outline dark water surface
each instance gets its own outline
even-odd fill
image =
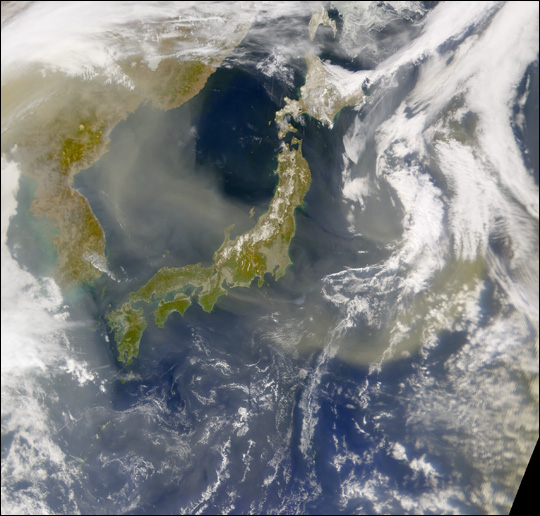
[[[327,27],[321,27],[313,43],[308,41],[306,14],[280,18],[270,26],[258,22],[195,98],[168,113],[143,104],[112,131],[110,152],[75,178],[75,187],[86,196],[106,232],[109,271],[92,286],[72,293],[65,301],[69,317],[62,355],[40,373],[16,385],[25,403],[38,398],[44,407],[33,423],[49,452],[41,492],[29,481],[7,486],[14,495],[36,496],[45,490],[48,513],[147,514],[241,513],[245,514],[470,513],[507,512],[525,457],[522,446],[537,434],[537,367],[533,362],[538,325],[517,268],[513,270],[504,252],[523,249],[508,237],[506,227],[536,227],[512,200],[499,211],[493,228],[475,224],[491,208],[492,176],[478,164],[467,171],[467,156],[486,152],[465,138],[448,159],[464,159],[453,167],[438,159],[435,145],[448,142],[429,131],[453,110],[440,107],[427,122],[421,117],[430,107],[422,81],[432,62],[412,58],[370,87],[368,101],[360,108],[344,107],[330,128],[306,115],[296,125],[313,183],[296,215],[296,234],[290,245],[291,266],[277,283],[267,275],[264,286],[232,289],[209,314],[196,305],[170,316],[162,330],[156,327],[150,313],[137,360],[125,367],[116,361],[116,349],[104,317],[164,266],[176,267],[199,262],[210,264],[228,225],[235,223],[235,236],[249,230],[267,208],[277,183],[276,156],[281,150],[274,119],[286,96],[296,99],[306,70],[302,56],[308,48],[350,70],[373,68],[400,44],[423,33],[418,26],[395,19],[395,12],[386,6],[389,23],[377,36],[380,55],[350,56]],[[44,275],[56,257],[38,236],[52,230],[24,214],[34,187],[22,180],[18,198],[21,211],[13,219],[8,237],[10,248],[30,271]],[[531,92],[523,106],[514,106],[513,130],[528,171],[538,180],[538,65],[532,64],[520,82],[515,102],[529,85]],[[462,59],[457,50],[479,30],[473,23],[437,51]],[[480,243],[487,231],[486,244],[471,258],[455,256],[455,241]],[[22,436],[2,433],[2,460],[16,444],[26,450],[30,431]],[[347,176],[369,187],[361,202],[343,196]],[[427,156],[422,156],[420,142],[407,140],[416,117],[426,123],[417,140],[426,139]],[[341,32],[345,22],[336,11],[330,11]],[[467,134],[469,113],[457,128]],[[282,66],[281,73],[269,73],[267,64]],[[482,18],[487,31],[495,9]],[[537,279],[533,269],[523,268],[525,278]],[[468,204],[468,190],[483,193]],[[380,354],[387,349],[391,357],[384,364]]]

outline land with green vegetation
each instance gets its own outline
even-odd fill
[[[278,185],[267,211],[261,215],[252,229],[234,239],[230,238],[232,226],[225,229],[225,238],[220,248],[215,252],[210,266],[204,268],[200,263],[177,268],[163,267],[144,285],[130,295],[129,300],[116,310],[110,312],[107,317],[114,334],[120,361],[127,364],[137,357],[140,340],[146,326],[141,323],[143,318],[141,306],[151,307],[157,327],[163,327],[169,315],[175,311],[182,315],[195,302],[205,311],[210,313],[220,297],[226,295],[229,289],[237,287],[249,287],[258,277],[258,286],[262,286],[265,274],[270,274],[276,280],[282,277],[290,264],[289,247],[296,230],[294,212],[302,203],[311,183],[311,175],[308,164],[302,155],[302,142],[293,135],[298,132],[292,123],[305,113],[331,126],[336,115],[345,105],[356,105],[363,101],[363,90],[344,92],[338,85],[338,77],[316,56],[310,52],[306,57],[306,80],[300,91],[300,100],[285,99],[285,106],[275,114],[275,120],[278,130],[278,137],[283,140],[292,134],[291,144],[284,144],[278,156]],[[320,23],[334,28],[325,9],[314,13],[310,27],[310,36],[312,40]]]
[[[97,72],[84,77],[70,76],[58,71],[44,70],[37,65],[28,68],[16,77],[2,85],[2,128],[7,127],[2,136],[1,150],[3,155],[20,163],[22,173],[33,178],[37,185],[35,197],[30,209],[37,218],[45,217],[55,224],[56,235],[53,241],[57,254],[56,280],[63,289],[82,284],[91,284],[107,270],[106,244],[105,233],[85,197],[72,187],[74,175],[95,163],[109,148],[109,135],[113,128],[144,102],[150,102],[159,109],[167,110],[179,107],[199,93],[210,76],[243,38],[250,27],[246,24],[239,24],[215,50],[215,54],[201,57],[177,52],[186,42],[195,41],[201,45],[213,45],[197,27],[177,27],[175,35],[156,42],[158,55],[167,56],[151,67],[142,54],[128,55],[117,63],[119,80],[114,80]]]
[[[178,35],[161,41],[161,55],[169,55],[151,66],[142,55],[130,55],[117,63],[122,80],[116,81],[99,74],[87,77],[68,76],[58,71],[43,72],[37,65],[2,86],[2,125],[9,128],[2,136],[2,152],[19,163],[23,173],[35,179],[38,186],[30,209],[37,218],[45,217],[55,223],[56,233],[53,241],[57,252],[56,280],[63,289],[92,282],[107,271],[105,232],[85,197],[72,187],[74,175],[92,165],[109,149],[109,135],[113,128],[145,101],[165,110],[178,107],[196,95],[223,60],[242,40],[249,27],[240,24],[230,39],[223,42],[215,56],[201,58],[177,57],[176,45],[194,38],[201,44],[205,43],[190,29],[179,29]],[[235,238],[230,238],[232,227],[226,229],[223,244],[214,254],[212,264],[206,267],[199,264],[178,268],[162,268],[138,290],[130,295],[129,301],[108,315],[109,323],[115,334],[120,360],[127,363],[137,356],[140,339],[147,325],[143,305],[152,306],[156,324],[162,328],[171,312],[183,314],[194,302],[210,313],[220,297],[235,287],[248,287],[257,278],[261,286],[266,273],[279,280],[290,263],[289,246],[296,229],[294,210],[302,204],[311,180],[309,168],[302,154],[302,143],[293,137],[289,145],[284,144],[277,158],[278,185],[267,212],[260,216],[251,230]],[[314,54],[308,54],[306,79],[299,101],[286,99],[285,107],[276,113],[275,119],[282,139],[296,131],[291,122],[306,113],[329,125],[342,106],[358,102],[358,95],[343,95],[335,85],[333,74]],[[313,14],[308,31],[312,40],[320,23],[336,29],[323,8]]]
[[[233,239],[229,238],[232,226],[226,227],[224,242],[214,254],[212,264],[204,268],[200,263],[177,268],[163,267],[144,285],[130,295],[129,300],[118,309],[109,313],[107,317],[111,328],[114,332],[120,360],[126,364],[137,357],[139,343],[145,328],[143,310],[136,308],[143,304],[156,306],[153,312],[157,327],[163,327],[169,315],[174,312],[184,313],[193,303],[197,303],[207,312],[211,312],[220,296],[226,295],[229,289],[237,287],[249,287],[258,277],[258,285],[262,286],[265,274],[271,274],[276,280],[284,275],[287,267],[292,263],[289,256],[289,246],[296,229],[294,212],[302,203],[311,183],[311,174],[307,163],[302,154],[302,142],[293,137],[290,145],[283,144],[283,148],[278,157],[277,173],[279,177],[277,188],[267,211],[261,215],[251,230]]]

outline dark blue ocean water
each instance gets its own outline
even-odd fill
[[[338,331],[347,303],[341,312],[323,297],[323,279],[330,274],[384,263],[396,249],[391,245],[404,235],[403,211],[389,185],[382,180],[358,223],[364,236],[348,230],[347,206],[343,199],[344,136],[356,120],[369,128],[361,161],[351,166],[356,177],[368,178],[377,164],[375,130],[394,113],[419,80],[419,64],[403,65],[395,82],[385,91],[372,90],[372,104],[359,111],[343,108],[331,129],[306,115],[296,126],[313,180],[303,206],[296,211],[297,231],[289,249],[293,263],[278,283],[267,277],[264,286],[236,289],[220,299],[210,315],[194,305],[183,316],[172,314],[163,329],[156,328],[150,315],[137,360],[125,368],[116,359],[116,350],[103,317],[162,267],[209,262],[222,241],[224,228],[234,222],[236,235],[250,228],[267,207],[278,179],[273,172],[280,143],[273,119],[285,96],[296,98],[306,69],[302,59],[289,59],[287,81],[266,75],[258,65],[272,55],[268,27],[258,24],[194,99],[168,113],[144,104],[113,130],[109,154],[75,177],[75,187],[86,196],[106,232],[109,274],[68,300],[72,328],[67,335],[71,351],[81,358],[100,381],[77,384],[69,370],[39,383],[51,421],[57,422],[54,437],[75,471],[68,486],[58,481],[63,470],[53,463],[46,483],[48,507],[61,514],[76,509],[84,514],[281,513],[329,514],[402,513],[407,504],[422,500],[424,513],[440,512],[439,493],[454,512],[485,513],[476,489],[486,481],[481,464],[474,464],[468,443],[477,430],[459,403],[485,408],[476,398],[478,386],[456,393],[460,378],[453,377],[452,360],[470,345],[473,335],[467,327],[437,334],[437,346],[423,353],[416,348],[377,371],[335,353],[335,346],[389,345],[360,317],[348,331]],[[538,94],[530,94],[524,109],[526,124],[518,135],[538,184]],[[373,58],[349,58],[327,28],[321,28],[313,43],[323,57],[352,70],[374,67]],[[505,314],[500,289],[487,277],[475,323],[481,331]],[[306,38],[307,20],[280,20],[271,33],[283,31],[292,47]],[[29,237],[21,244],[29,269],[39,272],[41,243]],[[435,167],[423,171],[445,196],[449,191],[444,175]],[[379,34],[379,45],[391,44],[393,34],[409,30],[398,21]],[[397,274],[379,297],[386,304],[395,301],[396,283],[406,280]],[[21,183],[19,206],[27,205],[32,194],[32,185]],[[538,66],[529,69],[531,92],[538,89]],[[13,237],[29,223],[18,214],[13,223]],[[481,366],[467,378],[471,385],[475,375],[487,380]],[[2,454],[8,452],[11,436],[2,437]],[[486,367],[493,371],[503,363],[493,359]],[[13,490],[24,492],[30,486],[21,483]],[[527,392],[517,379],[512,385]],[[369,229],[381,232],[370,239]],[[351,304],[363,300],[351,295]]]
[[[299,510],[320,514],[337,510],[340,483],[328,461],[335,452],[332,439],[351,439],[358,452],[373,443],[356,438],[349,408],[342,408],[334,386],[331,405],[322,404],[320,418],[328,421],[318,436],[308,462],[298,447],[302,437],[303,412],[298,406],[305,388],[303,372],[316,361],[322,342],[300,354],[282,347],[293,334],[282,330],[284,342],[276,343],[272,336],[276,327],[271,314],[287,310],[290,324],[307,318],[306,310],[322,310],[326,333],[332,322],[331,308],[320,306],[320,279],[347,266],[362,266],[388,254],[363,237],[353,237],[345,230],[345,214],[335,209],[340,195],[341,136],[353,119],[353,113],[344,109],[331,130],[307,116],[298,134],[314,180],[303,207],[296,212],[297,230],[289,252],[294,263],[278,283],[269,278],[262,288],[236,289],[220,300],[210,315],[193,305],[183,317],[173,313],[162,330],[155,327],[151,318],[141,342],[139,360],[122,369],[110,385],[110,422],[99,434],[99,445],[84,464],[90,486],[99,483],[104,492],[117,493],[129,475],[125,457],[135,455],[146,464],[163,461],[163,470],[142,488],[129,481],[128,491],[137,489],[142,499],[133,512],[157,513],[199,510],[211,513],[223,510],[231,493],[235,493],[235,513]],[[146,104],[118,125],[111,134],[110,152],[91,168],[77,175],[74,184],[88,200],[107,233],[109,267],[118,282],[105,275],[88,294],[100,320],[112,306],[119,304],[161,266],[179,266],[200,261],[207,263],[221,242],[224,227],[236,222],[238,233],[255,222],[245,217],[253,205],[258,216],[268,205],[277,182],[275,158],[280,146],[273,118],[284,96],[294,97],[302,76],[291,90],[244,63],[240,68],[224,65],[210,79],[198,96],[178,109],[164,113]],[[180,442],[190,451],[183,462],[158,445],[149,447],[148,440]],[[193,192],[202,186],[208,197],[199,205],[188,202],[182,191]],[[250,418],[246,436],[237,430],[239,409],[244,407]],[[219,484],[207,505],[193,505],[208,486]],[[310,502],[310,491],[319,489],[309,478],[314,473],[320,480],[323,494]],[[364,369],[354,369],[346,378],[353,385],[365,377]],[[212,202],[217,203],[218,218],[204,217]],[[96,332],[103,338],[111,336],[103,323]],[[179,193],[162,199],[163,188]],[[204,431],[216,426],[204,444]],[[104,465],[103,455],[118,457]],[[330,370],[326,381],[337,382]],[[220,470],[224,455],[228,461],[225,469]],[[249,39],[239,51],[245,54]],[[108,346],[113,359],[115,346]]]

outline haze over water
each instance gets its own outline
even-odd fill
[[[53,265],[44,266],[30,255],[41,252],[53,263],[49,242],[27,237],[44,230],[22,211],[32,186],[20,181],[20,165],[2,157],[2,513],[20,513],[501,513],[509,510],[538,436],[538,11],[537,3],[449,2],[427,8],[421,3],[332,3],[339,36],[321,25],[312,43],[308,36],[309,5],[287,2],[243,7],[256,23],[195,99],[168,113],[144,105],[112,131],[110,152],[76,178],[75,187],[88,198],[108,237],[108,271],[93,287],[62,293],[50,276]],[[249,229],[268,204],[274,191],[273,159],[280,146],[272,120],[287,96],[296,99],[306,70],[300,55],[308,48],[320,54],[340,77],[341,88],[363,87],[368,94],[365,104],[342,109],[331,128],[308,116],[295,123],[314,180],[303,208],[296,213],[297,231],[289,252],[294,263],[280,281],[230,291],[209,315],[193,305],[182,318],[175,313],[160,330],[151,321],[142,341],[139,360],[122,369],[103,316],[162,267],[210,261],[227,225],[236,223],[238,233]],[[89,4],[79,9],[52,3],[43,24],[42,6],[32,4],[2,23],[2,86],[25,64],[75,74],[113,74],[121,52],[106,53],[108,29],[128,31],[138,12],[118,2],[106,18]],[[187,19],[197,7],[165,2],[167,9]],[[2,114],[2,131],[22,112],[14,110]],[[161,16],[154,4],[141,4],[145,16]],[[221,13],[239,6],[220,3]],[[88,31],[77,30],[86,18]]]

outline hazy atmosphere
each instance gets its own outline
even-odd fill
[[[2,2],[2,514],[508,514],[538,438],[539,249],[538,68],[539,8],[533,2]]]

